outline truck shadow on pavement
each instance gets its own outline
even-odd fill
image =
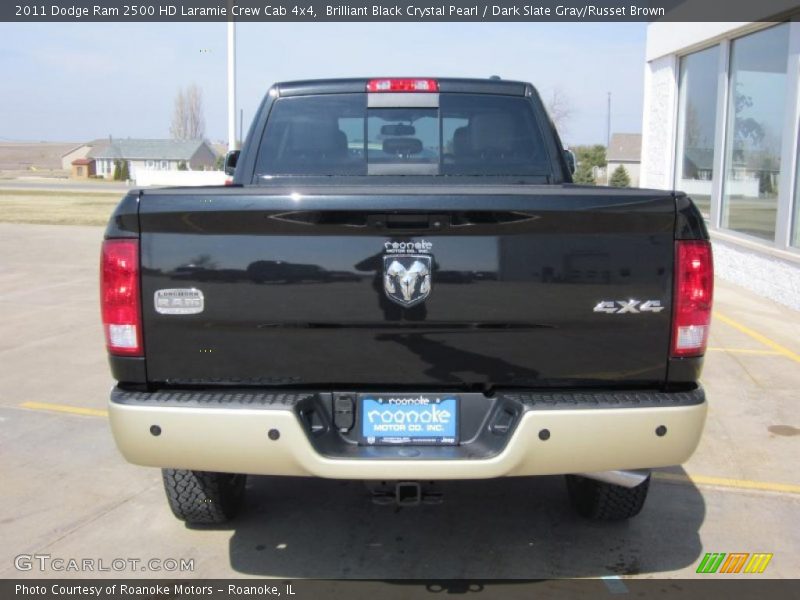
[[[596,523],[576,516],[569,505],[563,477],[513,478],[489,481],[443,482],[444,503],[401,508],[374,504],[363,482],[292,478],[251,477],[248,483],[248,496],[243,514],[232,523],[234,532],[230,540],[230,566],[244,575],[292,578],[417,579],[535,579],[559,577],[589,577],[671,572],[697,563],[702,548],[698,532],[705,516],[705,503],[698,489],[690,484],[675,484],[653,481],[643,513],[626,523]]]

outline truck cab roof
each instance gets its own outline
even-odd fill
[[[427,77],[423,79],[434,79],[438,84],[440,93],[476,93],[523,96],[534,94],[534,87],[530,83],[502,79],[452,78],[443,78]],[[302,80],[276,83],[273,87],[277,95],[283,97],[305,95],[349,93],[366,92],[367,82],[379,78],[366,77],[360,78],[322,79]],[[382,77],[379,79],[410,79],[407,77]]]

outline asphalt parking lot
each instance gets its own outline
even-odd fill
[[[115,448],[105,414],[110,380],[99,322],[97,268],[102,228],[0,224],[0,309],[2,313],[0,344],[0,540],[0,577],[118,576],[335,578],[382,579],[425,578],[692,577],[705,552],[773,552],[765,577],[800,578],[800,474],[797,469],[800,445],[800,314],[721,281],[717,283],[716,308],[703,381],[711,402],[706,431],[698,451],[686,465],[657,471],[643,514],[625,524],[599,524],[582,520],[571,513],[561,477],[447,483],[444,504],[401,509],[372,504],[362,483],[295,479],[251,478],[245,514],[226,528],[191,529],[174,519],[166,504],[158,470],[127,465]],[[97,572],[17,571],[14,558],[22,554],[42,554],[69,559],[192,559],[193,572]]]

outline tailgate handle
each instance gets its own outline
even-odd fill
[[[411,214],[404,213],[400,214],[369,215],[368,223],[374,227],[379,228],[403,230],[413,229],[418,230],[441,229],[445,223],[446,215],[420,214]]]

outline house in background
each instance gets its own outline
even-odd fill
[[[61,169],[70,173],[72,172],[72,161],[81,158],[87,158],[92,149],[111,142],[111,138],[100,138],[74,146],[61,155]]]
[[[116,162],[127,161],[130,179],[137,180],[141,171],[179,171],[182,164],[191,171],[215,170],[217,156],[207,142],[202,140],[129,139],[114,140],[90,149],[87,157],[95,160],[97,175],[111,180],[114,176]]]
[[[95,160],[88,158],[77,158],[72,161],[71,166],[70,177],[74,179],[87,179],[95,175]]]
[[[619,166],[623,166],[627,172],[630,179],[630,183],[631,187],[639,187],[641,157],[642,135],[629,133],[616,133],[612,135],[610,145],[607,151],[607,160],[606,175],[609,181],[614,172]]]
[[[73,177],[72,168],[73,161],[84,159],[92,148],[91,142],[87,142],[87,143],[79,145],[69,149],[68,151],[61,155],[61,168],[65,171],[70,172],[70,176]]]
[[[83,143],[73,147],[63,154],[61,156],[61,168],[65,171],[72,173],[73,160],[81,159],[85,159],[93,148],[103,144],[108,144],[110,139],[98,139]]]

